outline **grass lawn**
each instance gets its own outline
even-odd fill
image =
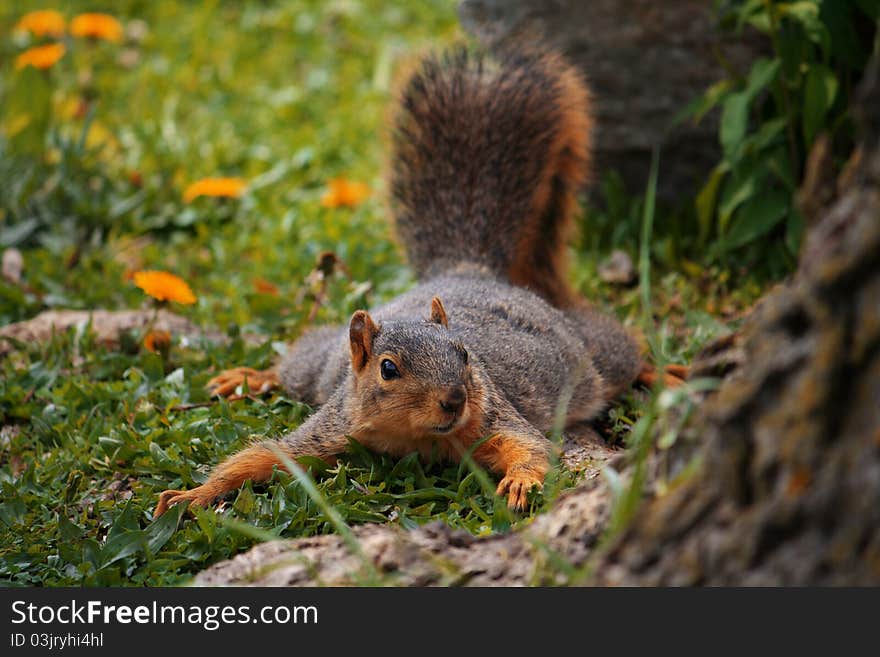
[[[167,356],[151,353],[136,335],[119,351],[96,345],[88,330],[61,335],[48,344],[28,344],[0,361],[0,581],[7,585],[166,585],[183,583],[197,571],[269,537],[296,537],[338,531],[318,502],[332,503],[346,523],[383,522],[409,527],[437,519],[481,536],[527,522],[579,477],[559,466],[528,513],[511,515],[476,473],[463,466],[377,456],[357,448],[335,468],[313,467],[321,501],[292,476],[278,472],[267,485],[247,485],[218,508],[189,515],[176,508],[154,523],[151,516],[159,490],[197,486],[212,466],[257,436],[277,436],[298,426],[310,409],[281,395],[176,411],[177,406],[207,401],[204,383],[220,369],[240,365],[266,368],[284,345],[311,324],[345,322],[354,310],[387,300],[414,283],[392,241],[383,204],[384,120],[397,70],[422,51],[461,38],[451,0],[399,4],[374,0],[179,3],[123,1],[110,3],[64,2],[56,6],[69,19],[102,6],[122,21],[126,34],[121,42],[65,37],[66,55],[48,70],[15,67],[15,57],[37,41],[12,29],[22,15],[44,3],[8,2],[0,9],[0,94],[4,137],[0,141],[0,250],[13,245],[24,254],[24,272],[20,284],[0,278],[0,325],[27,319],[48,308],[150,308],[152,302],[130,281],[133,270],[164,269],[185,278],[198,298],[195,305],[170,308],[206,327],[216,327],[230,335],[230,345],[182,344],[177,335]],[[651,313],[645,313],[638,288],[620,289],[600,283],[595,268],[610,246],[624,246],[636,257],[642,204],[640,199],[619,198],[602,212],[585,213],[573,256],[575,281],[585,294],[649,337],[655,360],[686,363],[706,340],[730,328],[762,290],[735,271],[658,265],[651,272]],[[627,431],[654,399],[629,395],[602,424],[609,441],[625,444]],[[182,198],[189,183],[213,176],[241,177],[248,185],[241,198]],[[309,321],[316,289],[308,276],[324,250],[334,250],[349,271],[331,276],[326,301]],[[334,177],[365,183],[373,193],[354,207],[325,207],[321,200]],[[259,346],[246,344],[241,335],[257,335]]]

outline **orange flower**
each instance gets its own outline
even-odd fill
[[[254,285],[256,289],[259,293],[275,296],[278,296],[280,292],[277,286],[270,282],[262,278],[254,278]]]
[[[121,42],[123,38],[123,28],[120,22],[111,15],[102,13],[84,13],[75,17],[70,24],[70,32],[73,36],[100,39],[115,42]]]
[[[186,203],[190,203],[194,199],[199,196],[226,197],[238,197],[242,195],[247,185],[246,181],[240,178],[206,178],[197,181],[189,185],[184,192],[183,198]]]
[[[143,341],[144,347],[148,350],[154,353],[167,353],[170,347],[171,341],[171,336],[169,331],[153,329],[146,334]]]
[[[62,14],[54,10],[41,10],[28,13],[21,17],[15,27],[16,30],[27,31],[38,37],[47,36],[53,36],[57,37],[63,35],[65,28],[65,20]]]
[[[328,189],[321,198],[321,206],[329,208],[335,208],[341,206],[353,207],[359,204],[371,194],[369,187],[365,184],[360,182],[353,182],[343,178],[336,178],[328,181]]]
[[[170,273],[162,271],[140,271],[134,273],[133,277],[135,285],[140,288],[148,295],[160,301],[174,301],[186,305],[196,303],[196,298],[189,286],[184,280]]]
[[[15,64],[15,69],[21,69],[27,66],[32,66],[39,69],[48,69],[60,60],[64,55],[66,51],[65,46],[60,43],[55,43],[31,48],[23,52],[16,57]]]

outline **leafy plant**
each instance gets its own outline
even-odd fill
[[[806,0],[791,2],[772,0],[728,0],[720,5],[722,24],[740,34],[751,28],[768,37],[772,55],[756,59],[747,73],[734,72],[713,85],[685,113],[692,121],[700,121],[713,108],[720,107],[719,140],[724,153],[695,199],[699,244],[708,250],[710,259],[721,259],[735,252],[750,262],[769,259],[771,264],[793,265],[805,224],[795,200],[807,156],[820,133],[829,136],[840,166],[852,147],[852,126],[848,112],[851,94],[867,63],[880,9],[878,0]]]

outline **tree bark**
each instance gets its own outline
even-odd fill
[[[653,147],[663,145],[658,185],[658,196],[669,201],[691,196],[721,156],[717,136],[717,115],[710,115],[699,124],[672,125],[677,113],[715,82],[729,75],[725,67],[745,74],[754,58],[768,47],[757,32],[734,38],[720,33],[712,3],[701,0],[679,0],[673,3],[648,0],[461,0],[458,11],[462,26],[489,49],[514,43],[543,42],[564,53],[586,76],[594,93],[597,115],[595,172],[618,171],[632,194],[645,190]]]
[[[736,342],[740,364],[702,408],[686,431],[703,445],[697,472],[666,493],[645,500],[632,522],[600,555],[594,548],[609,519],[609,493],[597,478],[562,497],[555,507],[523,531],[481,539],[436,524],[410,532],[389,526],[357,527],[363,557],[354,556],[337,535],[269,543],[206,570],[195,579],[198,584],[353,584],[366,563],[401,585],[452,584],[490,585],[549,584],[572,580],[572,570],[589,566],[587,583],[606,585],[731,585],[880,584],[880,173],[880,74],[876,59],[863,80],[859,117],[865,134],[838,198],[810,230],[795,277],[763,298]]]

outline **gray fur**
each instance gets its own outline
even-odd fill
[[[561,311],[530,291],[504,283],[478,267],[461,266],[455,271],[426,281],[370,313],[381,329],[374,348],[376,353],[389,350],[417,362],[417,376],[434,385],[446,385],[454,381],[462,365],[458,348],[465,347],[471,359],[476,359],[494,385],[527,421],[543,432],[550,430],[558,402],[566,392],[573,396],[566,415],[570,423],[593,418],[619,390],[621,381],[631,382],[638,372],[639,360],[635,343],[614,320],[593,311]],[[326,399],[350,371],[347,328],[338,327],[330,347],[315,347],[309,333],[304,348],[297,343],[280,367],[283,382],[289,394],[300,399]],[[449,319],[449,331],[427,321],[433,296],[441,298]],[[321,338],[329,338],[329,333],[322,331]]]

